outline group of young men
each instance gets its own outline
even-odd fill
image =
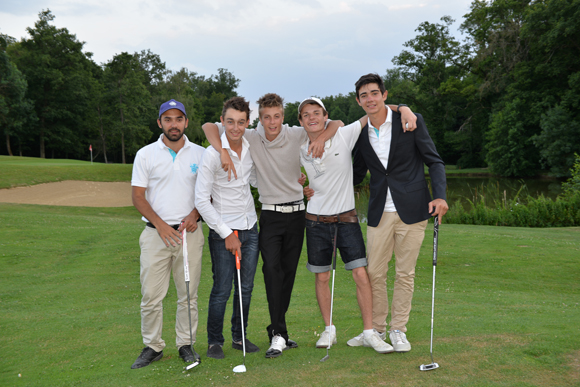
[[[242,307],[235,301],[231,322],[232,348],[256,353],[260,349],[246,337],[243,344],[242,325],[246,330],[258,257],[261,252],[270,320],[266,328],[270,345],[264,356],[273,358],[298,345],[289,335],[286,319],[306,228],[308,260],[307,269],[315,274],[315,292],[326,328],[315,345],[322,349],[337,343],[336,328],[330,318],[331,300],[329,282],[334,245],[339,250],[346,269],[352,271],[363,322],[363,333],[348,341],[347,345],[373,347],[378,353],[405,352],[412,349],[405,335],[412,300],[415,266],[428,218],[446,213],[444,164],[437,152],[420,115],[415,115],[405,106],[384,105],[388,95],[381,78],[375,74],[366,74],[355,83],[357,101],[368,115],[345,127],[341,121],[329,121],[323,102],[314,96],[306,99],[298,106],[301,127],[285,126],[283,101],[277,94],[266,94],[258,101],[260,122],[257,129],[247,129],[250,122],[249,104],[241,96],[225,101],[219,124],[206,123],[203,128],[210,145],[206,150],[190,142],[184,134],[188,121],[184,106],[173,99],[161,105],[158,123],[163,132],[158,141],[143,148],[136,155],[133,171],[133,202],[147,224],[140,237],[142,298],[141,305],[141,328],[145,347],[131,368],[140,368],[162,358],[165,343],[162,339],[162,301],[168,291],[171,270],[177,290],[176,344],[182,359],[190,364],[200,358],[190,343],[189,318],[194,342],[198,323],[197,298],[203,243],[200,215],[210,228],[208,240],[212,264],[213,286],[210,294],[207,325],[208,339],[207,358],[224,359],[223,321],[233,282],[235,300],[242,291]],[[355,209],[353,184],[362,181],[368,170],[371,174],[367,237],[368,257]],[[394,250],[396,274],[389,331],[391,345],[386,342],[388,306],[386,274]],[[189,290],[191,316],[187,315],[187,295],[184,277],[181,236],[186,229],[189,267],[193,273]],[[261,206],[259,233],[250,185],[257,187]],[[242,288],[238,289],[235,261],[236,252],[241,259],[240,271]],[[425,179],[424,164],[429,168],[434,201]],[[301,164],[308,175],[310,187],[302,188]],[[306,209],[303,201],[305,193],[309,200]]]

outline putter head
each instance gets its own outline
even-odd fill
[[[432,363],[430,364],[424,365],[424,364],[419,367],[421,371],[427,371],[439,368],[439,367],[438,363]]]
[[[244,365],[239,365],[233,368],[233,372],[238,373],[242,373],[246,372],[246,366]]]
[[[200,361],[202,360],[198,359],[197,360],[190,364],[185,367],[186,372],[187,371],[197,366],[202,362]]]
[[[329,352],[327,347],[327,352],[326,356],[325,356],[319,361],[322,362],[326,362],[324,361],[328,360],[329,356]]]

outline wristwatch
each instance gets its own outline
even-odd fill
[[[400,113],[400,108],[403,107],[409,107],[405,104],[399,104],[397,107],[397,113]]]

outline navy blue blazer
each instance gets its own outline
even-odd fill
[[[428,203],[432,200],[424,171],[424,164],[428,166],[434,198],[446,199],[446,180],[444,164],[436,149],[421,115],[417,114],[417,129],[412,132],[403,132],[399,113],[393,112],[392,121],[392,137],[388,163],[386,170],[369,142],[368,124],[364,126],[353,151],[353,173],[355,186],[361,182],[369,170],[371,175],[370,184],[370,195],[368,213],[368,226],[377,227],[383,214],[386,200],[387,188],[390,188],[392,197],[399,216],[404,223],[411,224],[425,220],[431,217],[428,211]]]

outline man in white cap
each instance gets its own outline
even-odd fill
[[[372,327],[372,297],[371,286],[365,268],[367,264],[365,246],[355,207],[351,153],[361,131],[363,119],[346,126],[340,127],[334,136],[326,142],[324,152],[321,158],[314,158],[308,154],[308,145],[323,134],[325,129],[324,124],[329,117],[322,101],[315,97],[309,97],[301,103],[298,110],[300,123],[308,134],[308,139],[301,147],[300,160],[309,178],[309,188],[314,190],[314,195],[310,197],[306,214],[306,234],[308,258],[307,269],[315,274],[315,286],[318,303],[326,328],[315,345],[319,348],[327,348],[337,343],[337,335],[334,323],[331,319],[331,294],[329,288],[330,271],[332,266],[333,253],[338,247],[346,269],[351,270],[356,286],[356,294],[363,321],[363,344],[379,353],[388,353],[393,351],[393,347],[381,340]]]
[[[146,225],[139,240],[141,250],[140,263],[140,274],[142,298],[141,305],[141,330],[145,347],[131,368],[135,369],[144,367],[162,358],[166,342],[161,338],[163,315],[162,302],[167,293],[172,270],[178,298],[176,321],[176,343],[180,357],[187,363],[191,363],[200,358],[190,344],[191,336],[195,342],[198,321],[197,292],[201,272],[202,252],[204,242],[199,214],[195,207],[195,187],[198,167],[205,148],[190,142],[184,134],[188,121],[184,105],[172,99],[161,105],[157,122],[163,132],[157,141],[144,147],[137,152],[134,162],[132,180],[132,196],[133,204],[142,215]],[[186,230],[190,276],[189,294],[191,315],[188,316],[187,294],[184,272],[182,237],[182,230]]]

